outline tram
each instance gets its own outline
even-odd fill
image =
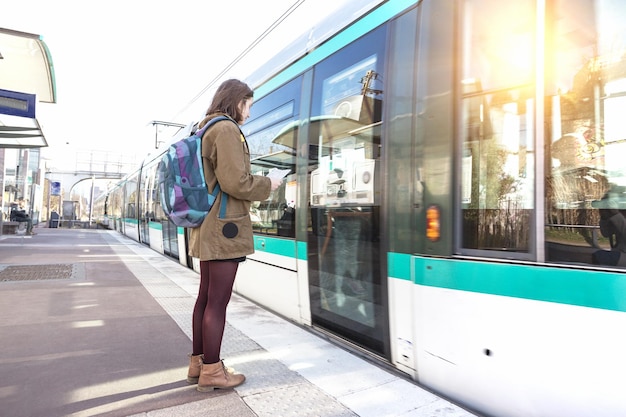
[[[621,207],[625,208],[626,164],[626,3],[615,0],[392,0],[351,3],[262,66],[246,80],[256,91],[250,120],[242,127],[248,141],[255,173],[266,174],[271,167],[291,170],[283,184],[268,200],[252,204],[255,251],[240,268],[234,291],[286,318],[315,330],[404,373],[422,385],[484,416],[626,416],[622,378],[626,373],[626,279],[615,244]],[[158,151],[104,197],[109,226],[197,271],[200,263],[186,252],[187,231],[170,224],[159,206],[155,176]],[[192,124],[179,133],[191,133]]]

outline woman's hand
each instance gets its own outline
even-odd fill
[[[273,191],[280,187],[282,184],[283,180],[281,179],[270,177],[269,178],[271,182],[271,191]]]

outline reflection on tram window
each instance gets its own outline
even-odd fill
[[[534,1],[502,2],[495,0],[465,1],[465,13],[471,24],[466,25],[463,78],[463,144],[461,200],[462,204],[462,250],[496,250],[524,256],[530,251],[531,221],[534,209],[534,160],[535,156],[533,114],[535,106],[533,85],[534,5]],[[500,16],[496,21],[485,21],[495,14],[484,14],[486,9]]]
[[[137,190],[138,184],[138,179],[136,175],[130,178],[129,178],[125,185],[125,193],[126,209],[123,216],[127,219],[135,219],[136,217]]]
[[[619,112],[626,101],[626,26],[615,18],[624,14],[626,3],[604,0],[584,0],[570,1],[560,0],[554,2],[555,9],[549,22],[553,48],[547,55],[546,66],[552,69],[546,80],[546,157],[548,168],[546,172],[546,225],[545,236],[547,261],[563,262],[616,264],[622,244],[615,244],[615,234],[611,232],[621,215],[611,220],[607,213],[612,209],[626,209],[626,197],[621,190],[626,183],[626,167],[623,161],[626,150],[626,131],[623,114]],[[616,253],[607,257],[601,255],[603,251]]]
[[[299,117],[298,108],[301,85],[301,79],[297,78],[267,96],[256,101],[251,110],[251,116],[249,120],[242,128],[247,140],[251,156],[252,175],[267,175],[271,169],[287,170],[288,174],[279,188],[271,193],[267,201],[253,202],[250,209],[250,214],[255,233],[274,235],[295,238],[296,188],[295,162],[298,130],[301,123]]]
[[[159,205],[156,199],[157,195],[156,178],[156,164],[152,163],[152,164],[143,166],[139,192],[140,197],[139,206],[140,204],[139,215],[139,224],[141,237],[141,241],[150,246],[150,222],[155,221],[155,206]]]
[[[318,248],[321,247],[319,277],[319,285],[321,308],[328,311],[348,318],[369,327],[375,327],[375,307],[374,300],[375,282],[373,274],[376,261],[370,257],[378,250],[378,243],[374,237],[377,233],[376,224],[378,211],[370,209],[358,210],[344,209],[340,210],[326,209],[316,209],[317,214],[324,217],[320,221],[321,230],[325,231],[323,235],[318,236]]]
[[[381,149],[381,120],[383,96],[383,70],[380,58],[384,37],[381,31],[361,40],[362,45],[354,45],[316,67],[311,117],[308,124],[310,230],[308,242],[308,259],[313,321],[341,334],[350,333],[353,339],[370,348],[378,349],[381,337],[381,320],[384,316],[380,299],[381,287],[379,224],[380,209],[379,164]]]

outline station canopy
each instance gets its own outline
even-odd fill
[[[47,47],[40,35],[33,34],[0,28],[0,148],[22,148],[45,147],[47,143],[44,134],[36,117],[35,110],[35,102],[56,103],[56,96],[53,66],[51,56]]]

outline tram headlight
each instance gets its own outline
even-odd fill
[[[426,213],[426,236],[429,241],[435,242],[439,240],[441,235],[440,226],[440,215],[441,211],[439,205],[432,205],[427,208]]]

